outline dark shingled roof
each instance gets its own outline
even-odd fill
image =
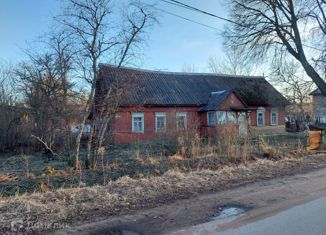
[[[215,95],[211,96],[212,92],[220,91],[224,90],[230,92],[234,92],[247,106],[264,106],[283,107],[287,105],[288,101],[269,83],[263,77],[255,76],[242,76],[224,75],[208,73],[186,73],[170,72],[154,71],[126,68],[123,67],[119,68],[104,64],[100,64],[100,72],[99,79],[96,85],[96,96],[100,101],[100,97],[105,94],[111,84],[116,81],[125,82],[132,84],[130,88],[126,90],[121,106],[149,105],[158,106],[208,106],[215,105],[216,102],[220,102]]]
[[[199,109],[198,111],[209,111],[216,110],[223,101],[227,98],[230,93],[229,91],[223,90],[222,91],[218,91],[214,92],[211,93],[208,101],[206,105]]]

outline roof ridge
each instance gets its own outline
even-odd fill
[[[137,68],[122,66],[119,67],[120,69],[133,70],[138,72],[157,73],[163,74],[178,75],[198,76],[208,76],[227,77],[231,77],[248,78],[261,79],[265,79],[265,77],[260,75],[261,76],[243,75],[237,75],[225,74],[215,73],[211,73],[187,72],[174,72],[170,71],[154,70]],[[117,66],[111,64],[105,63],[100,63],[99,66],[103,66],[113,68],[119,69],[118,68]]]
[[[228,91],[224,89],[223,90],[213,91],[212,90],[211,95],[220,95]]]

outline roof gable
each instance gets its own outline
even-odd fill
[[[225,99],[229,96],[230,92],[226,91],[227,90],[223,90],[221,91],[211,92],[209,99],[206,105],[205,105],[198,110],[199,111],[211,111],[216,110]]]

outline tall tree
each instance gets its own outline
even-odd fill
[[[5,61],[1,61],[0,64],[0,150],[4,151],[5,149],[17,147],[16,145],[18,141],[22,141],[21,137],[19,140],[17,138],[21,132],[20,119],[23,115],[21,111],[23,108],[17,107],[19,99],[18,100],[19,95],[15,81],[14,69],[13,65]]]
[[[17,99],[17,91],[15,90],[14,79],[14,68],[12,64],[4,61],[0,63],[0,104],[13,105],[14,103]]]
[[[325,24],[326,2],[323,0],[305,0],[301,1],[287,0],[229,0],[233,24],[224,32],[229,45],[245,48],[251,57],[261,58],[270,55],[267,53],[272,53],[280,59],[287,53],[288,53],[300,62],[306,73],[314,82],[324,95],[326,95],[326,84],[318,68],[322,68],[326,64],[321,65],[322,52],[324,52],[324,47],[316,48],[320,45],[325,45]],[[307,48],[312,51],[314,58],[310,60],[307,57]],[[312,29],[315,31],[314,37],[309,37]]]
[[[291,104],[296,105],[299,109],[301,114],[304,114],[305,110],[304,111],[305,105],[310,101],[310,95],[309,95],[312,90],[314,86],[313,82],[305,76],[304,72],[300,66],[299,62],[292,60],[288,60],[281,63],[275,64],[273,65],[271,77],[271,82],[280,87],[280,89],[283,94]]]
[[[80,127],[80,131],[77,137],[76,144],[75,167],[80,169],[80,143],[85,123],[90,113],[94,113],[91,125],[91,132],[88,144],[87,157],[89,161],[91,151],[93,135],[95,131],[96,117],[94,117],[96,113],[94,102],[95,85],[98,78],[99,71],[98,64],[102,61],[114,63],[118,66],[122,66],[127,61],[134,55],[134,49],[141,45],[144,31],[154,18],[152,14],[148,12],[147,7],[139,3],[135,4],[129,4],[124,14],[119,14],[123,17],[117,17],[118,14],[113,14],[112,0],[67,0],[67,4],[64,6],[62,15],[56,17],[57,21],[66,29],[66,31],[73,39],[77,56],[78,66],[77,70],[80,74],[80,77],[90,85],[89,96],[85,105]],[[118,19],[122,20],[121,24]]]
[[[71,70],[73,54],[69,49],[70,45],[65,39],[62,33],[54,34],[49,38],[42,42],[43,52],[39,52],[34,49],[25,51],[27,59],[19,64],[15,70],[18,80],[17,84],[22,92],[26,103],[30,110],[36,125],[33,134],[49,146],[54,142],[56,135],[56,131],[61,130],[69,126],[67,122],[71,119],[74,93],[72,89],[73,85],[68,79],[68,75]]]

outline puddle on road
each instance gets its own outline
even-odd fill
[[[215,221],[237,216],[242,214],[246,212],[247,210],[246,208],[238,206],[227,206],[220,208],[218,212],[213,216],[213,220]]]
[[[100,234],[102,235],[141,235],[140,233],[128,230],[118,230],[114,229],[103,233]]]
[[[217,213],[212,216],[210,220],[209,220],[204,224],[217,223],[222,223],[226,221],[224,220],[234,219],[238,216],[240,216],[250,209],[244,206],[238,205],[228,205],[219,208]],[[141,235],[141,233],[125,229],[117,229],[111,228],[110,230],[103,232],[102,232],[97,235]]]

